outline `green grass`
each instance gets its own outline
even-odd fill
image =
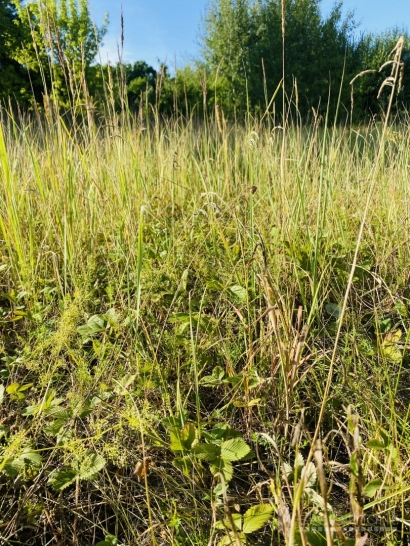
[[[383,138],[379,126],[324,130],[317,125],[287,130],[285,173],[281,172],[281,129],[267,130],[268,123],[226,127],[222,136],[215,124],[177,119],[140,128],[131,120],[116,125],[67,127],[59,116],[43,121],[14,119],[3,112],[0,183],[0,384],[0,537],[4,545],[97,544],[110,534],[122,545],[170,544],[184,546],[224,543],[243,544],[330,544],[332,539],[308,527],[334,520],[357,530],[335,533],[334,544],[359,544],[361,513],[369,544],[405,544],[402,534],[409,531],[410,396],[409,392],[410,134],[407,123],[392,125]],[[367,199],[369,203],[351,286],[347,289]],[[260,504],[245,516],[242,529],[231,533],[232,521]],[[322,439],[322,451],[310,452],[316,431]],[[259,510],[267,512],[255,525],[250,515]]]

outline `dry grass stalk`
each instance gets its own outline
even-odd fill
[[[389,76],[384,79],[379,89],[377,97],[379,99],[383,90],[387,86],[393,88],[393,95],[396,89],[398,94],[401,91],[404,74],[404,64],[401,60],[404,46],[404,38],[402,35],[391,52],[390,52],[389,57],[394,55],[393,59],[390,59],[383,63],[378,70],[374,69],[370,69],[364,70],[359,73],[350,81],[351,89],[351,108],[353,112],[354,100],[354,82],[359,78],[367,74],[380,73],[386,67],[391,65],[391,72]]]
[[[216,110],[215,108],[216,114],[216,118],[218,129],[221,135],[224,136],[225,123],[225,119],[222,108],[221,108],[219,104],[216,104]]]

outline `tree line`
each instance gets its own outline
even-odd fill
[[[320,0],[272,0],[209,0],[200,33],[201,53],[197,60],[171,73],[164,63],[157,70],[142,61],[111,66],[98,63],[98,50],[107,31],[108,16],[98,28],[91,19],[87,0],[0,0],[0,99],[21,107],[40,108],[50,102],[63,108],[78,108],[85,104],[97,110],[111,104],[114,109],[125,108],[141,116],[156,112],[164,115],[181,114],[189,116],[195,111],[203,115],[219,105],[226,116],[241,116],[246,113],[281,112],[283,92],[288,114],[302,117],[324,115],[334,116],[337,110],[352,114],[352,104],[355,119],[380,115],[387,92],[378,97],[378,90],[392,68],[386,62],[400,35],[405,37],[401,83],[395,106],[397,111],[405,111],[410,104],[410,45],[408,33],[403,29],[395,29],[378,34],[360,33],[352,13],[343,16],[342,1],[336,2],[327,17],[322,14]],[[366,72],[355,80],[354,89],[350,83],[356,75]]]

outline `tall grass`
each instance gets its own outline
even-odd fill
[[[53,110],[46,119],[17,118],[3,108],[0,138],[0,223],[1,341],[0,472],[0,533],[3,544],[95,544],[100,542],[125,544],[215,544],[219,540],[265,544],[360,544],[362,531],[368,532],[368,544],[404,544],[403,532],[408,530],[409,474],[409,235],[410,196],[408,179],[410,139],[407,120],[384,127],[326,127],[317,119],[312,126],[287,127],[286,148],[274,123],[249,119],[246,126],[224,124],[219,134],[216,119],[205,122],[157,119],[142,126],[131,118],[99,125],[87,121],[72,128]],[[254,451],[248,458],[236,463],[232,480],[225,480],[195,449],[195,444],[217,445],[213,431],[220,424],[234,428]],[[276,512],[264,527],[252,534],[228,533],[235,514],[258,504],[270,505]],[[63,469],[75,477],[63,490],[52,480]],[[318,436],[322,442],[311,468],[305,461]],[[228,531],[214,527],[215,521],[225,521]],[[215,489],[220,481],[225,489],[219,498]],[[314,530],[327,522],[332,532]],[[195,437],[191,443],[183,436],[192,430]],[[317,206],[321,194],[327,207]]]

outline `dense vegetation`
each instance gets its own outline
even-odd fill
[[[324,115],[328,107],[330,116],[334,116],[340,93],[342,107],[351,112],[351,79],[362,71],[372,69],[356,82],[354,93],[354,117],[361,120],[382,114],[376,92],[389,70],[388,65],[379,73],[379,69],[401,35],[406,37],[402,59],[406,67],[410,62],[410,50],[406,32],[400,28],[380,34],[360,34],[352,14],[342,16],[342,2],[337,2],[329,15],[325,18],[320,11],[320,0],[288,0],[284,3],[286,20],[284,48],[285,78],[282,87],[282,0],[211,0],[203,20],[201,34],[202,54],[196,62],[178,69],[172,76],[165,64],[156,70],[143,61],[111,67],[96,64],[97,52],[107,30],[108,17],[99,28],[90,19],[87,0],[33,0],[23,3],[19,0],[0,0],[1,53],[0,65],[5,76],[0,80],[0,97],[22,105],[42,104],[45,96],[68,108],[91,102],[94,108],[103,108],[107,98],[106,86],[112,84],[116,110],[124,106],[121,101],[126,95],[128,108],[135,113],[142,109],[150,113],[153,105],[163,116],[179,113],[189,117],[194,112],[214,111],[216,97],[228,117],[241,116],[248,111],[264,113],[267,107],[276,106],[275,112],[281,114],[281,94],[284,89],[292,115],[306,117],[313,112]],[[410,70],[405,70],[403,84],[396,98],[396,108],[401,112],[410,104]],[[278,89],[277,101],[271,101]]]
[[[353,40],[351,20],[342,21],[338,6],[326,22],[316,16],[317,1],[289,1],[284,35],[289,37],[284,63],[296,72],[283,71],[273,56],[264,60],[262,78],[250,73],[257,55],[272,50],[277,36],[264,30],[269,23],[282,40],[283,15],[277,2],[219,1],[210,5],[204,24],[204,62],[171,75],[164,65],[158,73],[143,61],[114,68],[92,64],[107,24],[96,30],[90,23],[86,1],[1,4],[7,47],[1,61],[18,93],[0,108],[0,543],[5,545],[118,546],[174,545],[396,546],[408,544],[410,513],[410,268],[409,116],[406,112],[406,36],[393,43],[394,34]],[[297,60],[298,42],[309,38],[311,47],[322,52],[313,84]],[[341,40],[334,67],[345,71],[346,88],[338,83],[328,99],[329,71],[322,48]],[[366,124],[355,125],[349,96],[357,56],[371,71],[354,80],[354,106],[360,116],[377,112]],[[249,31],[245,48],[225,35],[228,31],[240,37],[240,23]],[[323,91],[322,108],[309,103]],[[296,31],[308,24],[309,36]],[[13,96],[3,86],[3,98]]]

